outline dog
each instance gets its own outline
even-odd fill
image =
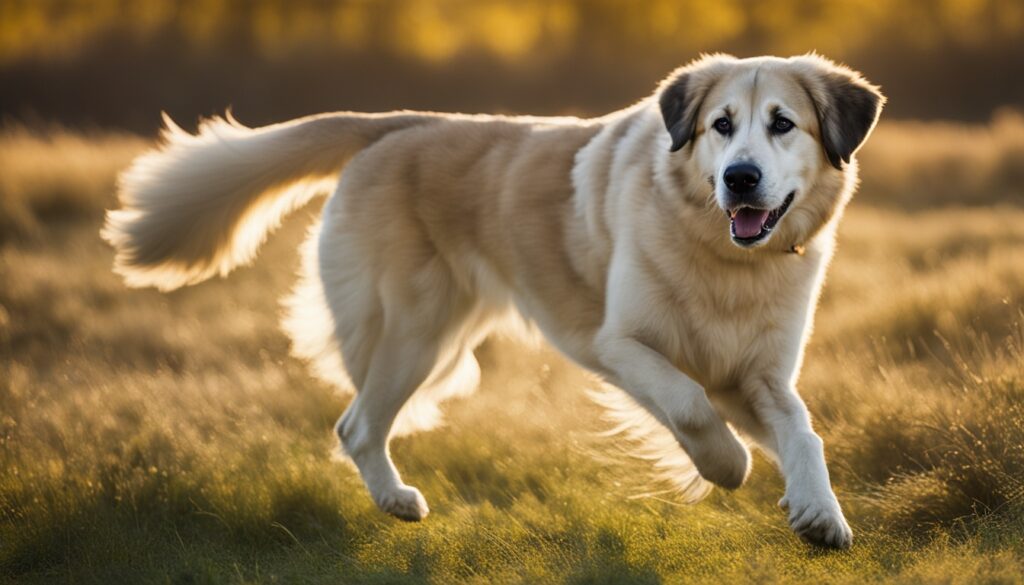
[[[130,286],[153,286],[165,291],[196,283],[249,262],[282,217],[319,194],[334,189],[304,247],[302,275],[284,318],[296,354],[310,361],[321,377],[357,391],[335,430],[379,509],[406,520],[421,520],[429,511],[422,493],[404,482],[389,456],[388,440],[400,431],[428,428],[438,420],[441,399],[470,392],[480,380],[473,349],[498,328],[525,321],[566,356],[617,388],[673,439],[686,489],[696,499],[714,485],[732,490],[744,484],[750,468],[749,442],[764,450],[781,469],[791,529],[812,544],[847,549],[853,536],[830,485],[822,443],[795,387],[822,282],[833,253],[836,227],[857,183],[855,153],[873,129],[886,98],[858,73],[814,54],[789,58],[706,55],[671,73],[649,98],[612,114],[593,119],[465,115],[409,112],[324,114],[250,130],[228,117],[206,120],[192,136],[166,117],[161,146],[139,157],[119,178],[119,210],[109,211],[101,235],[116,248],[115,269]]]

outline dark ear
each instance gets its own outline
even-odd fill
[[[726,63],[736,61],[733,57],[725,55],[704,56],[690,64],[672,73],[659,87],[659,105],[664,122],[672,141],[670,151],[674,152],[679,150],[695,137],[697,129],[697,116],[704,98]]]
[[[800,57],[814,69],[805,83],[817,113],[821,132],[821,139],[826,156],[834,167],[841,170],[843,163],[849,163],[853,155],[865,140],[877,121],[885,100],[878,87],[871,85],[858,73],[817,56]]]
[[[688,98],[687,87],[690,76],[690,72],[684,71],[677,76],[662,90],[659,100],[660,107],[664,122],[672,140],[670,151],[674,152],[679,150],[694,137],[696,130],[696,114],[699,109],[699,104],[692,106],[692,99]]]

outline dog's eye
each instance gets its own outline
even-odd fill
[[[713,126],[716,131],[723,135],[728,135],[731,133],[732,129],[731,121],[727,117],[722,117],[714,121]]]
[[[794,122],[782,116],[775,118],[771,126],[772,133],[783,134],[788,132],[794,128]]]

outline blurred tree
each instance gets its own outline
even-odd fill
[[[389,92],[396,105],[414,107],[593,112],[621,105],[649,91],[658,77],[701,52],[722,50],[744,55],[765,53],[792,54],[815,50],[858,67],[883,84],[892,97],[890,112],[905,117],[987,118],[994,107],[1024,103],[1024,1],[1008,0],[499,0],[0,0],[0,112],[8,117],[53,117],[73,123],[113,124],[135,128],[163,105],[193,116],[235,103],[263,120],[328,106],[383,110]],[[139,100],[127,111],[104,104],[125,99]],[[410,100],[392,92],[417,87]],[[290,83],[291,94],[272,86]],[[65,98],[43,93],[58,88]],[[364,87],[367,79],[380,82],[375,88]]]

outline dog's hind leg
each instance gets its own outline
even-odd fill
[[[419,520],[426,516],[429,510],[426,502],[419,490],[404,483],[390,457],[388,446],[392,426],[401,408],[425,379],[433,366],[437,350],[430,341],[404,337],[396,333],[385,334],[380,340],[374,353],[366,380],[354,400],[336,425],[336,432],[344,450],[356,465],[377,506],[384,511],[406,520]]]
[[[441,358],[432,372],[402,409],[392,428],[392,437],[404,436],[421,431],[434,429],[443,423],[443,417],[440,407],[441,403],[453,397],[467,396],[478,387],[480,379],[480,366],[468,344],[453,344],[447,356]]]
[[[425,294],[407,288],[417,277],[409,273],[392,281],[393,290],[380,296],[381,310],[378,317],[366,315],[366,323],[355,328],[364,330],[363,338],[367,344],[358,349],[352,337],[342,341],[343,355],[357,389],[357,395],[337,424],[336,431],[343,449],[356,465],[376,504],[384,511],[405,520],[420,520],[429,513],[426,501],[417,489],[405,484],[390,457],[388,446],[398,415],[417,389],[431,382],[435,372],[444,373],[449,363],[460,356],[459,334],[470,303],[445,276],[444,269],[436,266],[420,269],[433,272],[430,279],[438,289]],[[359,315],[345,314],[350,321],[360,319]]]

